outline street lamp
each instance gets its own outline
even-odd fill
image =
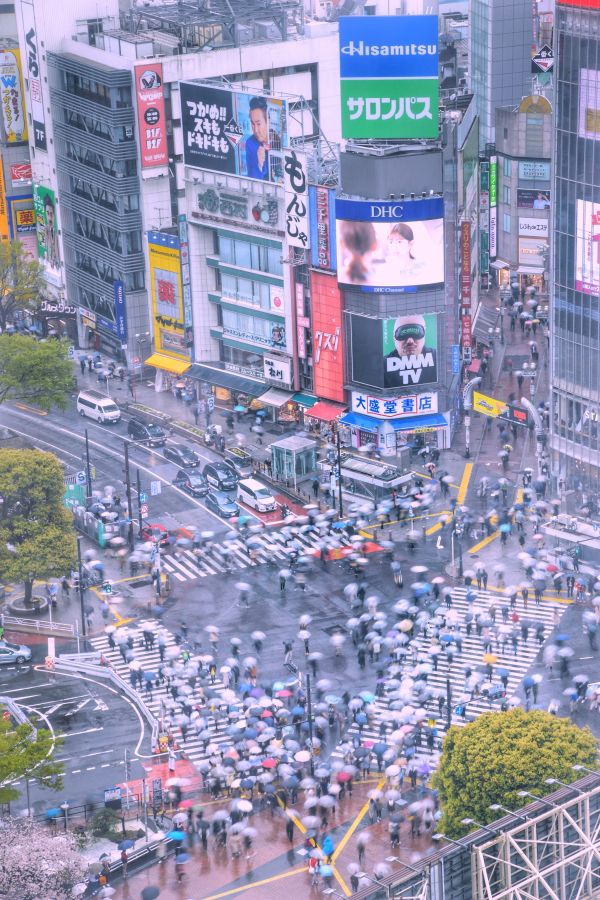
[[[142,354],[142,346],[147,340],[150,336],[150,332],[146,332],[144,333],[136,334],[135,337],[137,350],[140,363],[140,379],[139,377],[140,385],[142,382],[143,365]]]
[[[471,847],[461,841],[453,839],[449,837],[442,833],[433,833],[432,836],[432,840],[437,842],[443,840],[449,843],[459,847],[462,849],[467,849],[471,850]]]
[[[83,572],[81,548],[82,535],[77,535],[77,551],[78,573],[78,591],[80,600],[81,620],[81,630],[84,638],[86,635],[86,626],[84,602],[84,592],[85,590],[83,582]]]
[[[518,814],[513,811],[508,809],[497,803],[489,805],[489,809],[495,812],[500,811],[515,818],[525,822],[529,821],[528,817]]]
[[[556,804],[542,797],[537,796],[530,792],[523,790],[517,792],[517,795],[523,798],[528,797],[543,803],[554,809],[560,808]]]
[[[573,770],[578,772],[580,771],[584,771],[595,776],[600,777],[600,773],[585,766],[581,764],[575,764],[571,766]]]
[[[486,831],[493,835],[494,837],[498,837],[498,832],[492,829],[487,826],[477,822],[471,818],[464,818],[461,820],[461,824],[469,826],[474,825],[478,828]]]
[[[64,813],[64,820],[65,832],[69,831],[68,830],[68,814],[70,806],[69,801],[64,801],[60,806]]]

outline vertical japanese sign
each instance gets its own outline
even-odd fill
[[[176,236],[160,232],[149,231],[148,236],[148,244],[152,307],[154,346],[157,351],[169,355],[189,360],[188,337],[184,317],[181,265],[179,240]]]
[[[43,81],[41,67],[41,58],[33,3],[28,0],[22,0],[21,7],[25,45],[27,78],[29,86],[30,109],[34,130],[34,144],[36,149],[47,151],[47,138],[45,120],[43,89]]]
[[[180,248],[181,270],[183,298],[184,321],[186,332],[189,336],[190,340],[192,339],[192,309],[191,286],[190,264],[189,253],[188,228],[187,219],[185,213],[178,216],[178,229]]]
[[[480,164],[480,181],[479,226],[480,262],[479,266],[481,287],[487,290],[489,282],[489,163],[483,160]]]
[[[0,102],[2,109],[2,116],[7,143],[17,143],[26,141],[28,137],[20,56],[19,49],[11,49],[0,51]]]
[[[472,345],[471,322],[472,324],[471,311],[471,267],[472,263],[471,254],[471,225],[470,221],[463,221],[461,224],[460,236],[461,272],[460,284],[461,298],[461,340],[463,347],[470,348]]]
[[[310,248],[309,206],[306,155],[291,149],[284,152],[284,191],[286,210],[286,232],[288,245],[303,249]]]
[[[295,288],[296,310],[297,340],[297,354],[299,359],[305,359],[307,355],[306,348],[305,328],[310,327],[310,320],[304,315],[304,289],[302,283],[296,283]]]
[[[124,284],[122,280],[116,280],[113,285],[114,293],[115,318],[117,338],[124,344],[127,340],[127,326],[125,302],[125,295]]]
[[[313,328],[313,356],[314,392],[318,397],[337,402],[344,402],[345,398],[344,392],[342,330],[342,298],[335,275],[312,271],[310,276]]]
[[[135,66],[134,73],[137,102],[137,108],[141,163],[143,169],[166,166],[168,162],[163,81],[163,69],[161,63],[152,63]]]
[[[438,72],[438,18],[434,15],[409,16],[348,16],[339,18],[342,137],[349,139],[429,139],[438,137],[439,89]]]
[[[328,187],[309,185],[309,211],[311,246],[311,264],[315,267],[330,270],[336,270],[335,223],[335,191]]]
[[[490,258],[493,259],[497,257],[497,156],[490,157],[489,182],[489,194],[490,216],[489,241],[489,250]]]

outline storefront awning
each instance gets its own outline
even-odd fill
[[[531,266],[527,266],[523,265],[518,267],[517,274],[526,275],[542,275],[545,271],[543,267]]]
[[[448,423],[442,414],[432,414],[427,416],[415,416],[403,418],[387,420],[395,431],[418,431],[422,429],[433,429],[446,426]]]
[[[151,366],[176,375],[182,375],[190,369],[191,365],[189,361],[172,358],[159,353],[154,353],[145,360],[145,365]]]
[[[362,431],[370,433],[378,433],[379,420],[353,412],[350,412],[343,415],[339,420],[341,425],[357,428]]]
[[[293,393],[273,388],[271,388],[264,393],[260,395],[257,399],[264,404],[278,409],[285,405],[292,397]]]
[[[490,267],[494,269],[500,270],[510,268],[510,264],[502,259],[496,259],[490,263]]]
[[[246,377],[232,372],[202,364],[194,364],[187,374],[194,379],[208,383],[212,385],[230,390],[253,397],[257,397],[264,392],[265,386],[263,382]]]
[[[313,407],[318,401],[318,399],[309,395],[300,392],[296,393],[292,396],[292,401],[305,408],[305,409],[309,409]]]
[[[346,409],[346,407],[340,405],[336,405],[322,401],[318,401],[311,409],[306,411],[305,415],[310,416],[325,422],[330,422],[342,414]]]

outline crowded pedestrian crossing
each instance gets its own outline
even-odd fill
[[[498,710],[504,698],[509,703],[541,650],[542,645],[537,634],[545,641],[556,627],[566,605],[546,598],[537,606],[531,598],[526,609],[520,596],[514,611],[519,618],[518,622],[511,621],[509,599],[500,592],[475,589],[476,599],[471,604],[467,600],[468,587],[454,586],[450,610],[440,601],[444,613],[450,612],[450,621],[460,625],[459,646],[455,640],[444,644],[444,634],[452,634],[452,629],[442,627],[441,640],[434,640],[432,626],[411,643],[406,658],[405,671],[424,662],[427,669],[427,685],[433,696],[424,708],[423,733],[435,734],[433,745],[428,747],[425,736],[416,750],[415,759],[430,758],[437,755],[447,722],[447,699],[450,698],[451,719],[452,725],[464,725],[486,711]],[[358,740],[369,743],[385,742],[385,736],[398,727],[399,720],[395,713],[403,704],[394,702],[397,697],[397,683],[390,681],[385,684],[385,694],[370,704],[371,710],[366,723],[353,722],[333,753],[333,757],[344,757],[344,744]],[[486,648],[475,622],[476,614],[489,615],[490,608],[495,609],[495,622],[491,630],[491,648]],[[472,616],[470,634],[466,632],[466,615]],[[492,681],[489,681],[485,658],[491,666]],[[503,607],[508,611],[507,622],[502,615]],[[536,632],[537,626],[543,626],[543,632]],[[448,646],[453,648],[449,659]]]
[[[162,665],[169,666],[179,655],[182,649],[171,632],[162,625],[157,629],[155,621],[140,620],[136,626],[130,626],[125,633],[132,637],[135,666],[142,672],[142,685],[146,684],[143,673],[151,673],[155,675],[151,692],[142,687],[136,687],[145,703],[160,724],[176,706],[170,694],[168,680],[161,684],[159,688],[155,687],[157,673]],[[192,706],[198,705],[207,726],[201,733],[191,724],[184,738],[179,728],[175,728],[177,745],[194,764],[198,765],[209,759],[222,743],[231,744],[231,738],[227,730],[232,721],[227,717],[225,699],[221,707],[219,698],[227,688],[217,673],[213,681],[209,678],[198,678],[191,689],[187,687],[182,695]],[[110,647],[107,634],[99,634],[88,639],[94,649],[101,652],[121,678],[130,683],[131,666],[123,657],[118,646]],[[150,629],[156,636],[153,646],[146,646],[143,637],[145,629]],[[159,634],[163,645],[163,662],[158,642]]]
[[[237,571],[268,563],[283,568],[289,563],[291,553],[295,546],[299,554],[318,554],[324,541],[323,537],[314,531],[301,533],[296,531],[286,546],[286,534],[282,531],[273,529],[253,536],[245,543],[241,538],[221,544],[216,542],[208,544],[198,550],[184,549],[178,546],[173,553],[162,553],[161,568],[172,578],[179,582]],[[346,534],[327,539],[332,546],[347,546],[351,543]]]

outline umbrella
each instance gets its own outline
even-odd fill
[[[126,851],[134,846],[134,841],[129,839],[124,839],[117,844],[117,848],[122,851],[124,850]]]
[[[173,841],[183,841],[185,838],[185,833],[178,829],[174,829],[167,833],[166,837]]]
[[[148,886],[142,890],[141,895],[141,900],[155,900],[160,894],[160,888],[153,886]]]

